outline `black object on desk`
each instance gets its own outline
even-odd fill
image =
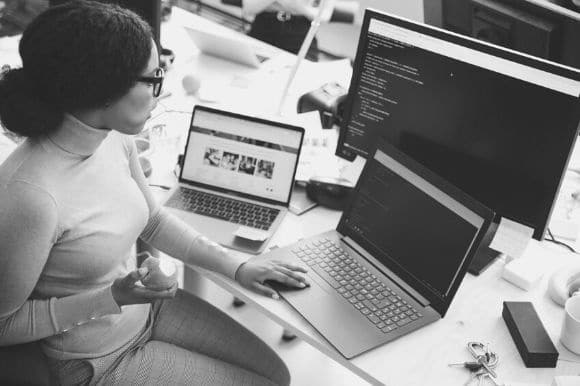
[[[315,177],[310,178],[306,187],[306,191],[308,198],[322,205],[333,209],[344,210],[350,199],[354,190],[354,187],[350,181],[343,178],[335,178],[315,176]]]
[[[341,121],[345,102],[347,95],[347,90],[339,84],[335,82],[331,82],[324,85],[318,89],[307,93],[301,96],[298,101],[297,112],[301,113],[318,110],[320,114],[321,122],[323,128],[328,129],[332,128],[334,124],[340,125]]]
[[[530,302],[504,302],[502,316],[521,356],[526,366],[530,368],[555,368],[559,354],[543,325],[532,303]]]

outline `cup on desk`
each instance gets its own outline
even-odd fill
[[[569,298],[565,304],[565,315],[560,338],[561,343],[569,350],[580,355],[580,294]]]

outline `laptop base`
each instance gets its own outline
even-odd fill
[[[305,275],[310,286],[303,289],[299,289],[273,283],[267,283],[279,292],[282,297],[307,320],[315,327],[322,336],[346,358],[350,359],[383,344],[398,338],[435,321],[441,318],[431,307],[420,308],[424,316],[417,320],[389,333],[383,333],[372,324],[368,319],[341,296],[337,293],[335,289],[309,267],[308,271]],[[273,250],[256,259],[273,259],[287,262],[294,265],[305,265],[302,261],[291,254],[291,250],[306,244],[321,240],[328,239],[340,244],[341,235],[335,231],[330,231],[299,242],[288,247]],[[397,287],[385,277],[381,277],[382,281],[389,284],[392,288]],[[381,275],[378,271],[372,270],[377,276]]]

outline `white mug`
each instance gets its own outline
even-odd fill
[[[573,352],[580,355],[580,295],[569,297],[565,304],[565,315],[560,338],[561,343],[568,349]]]

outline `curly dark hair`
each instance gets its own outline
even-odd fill
[[[126,94],[146,67],[150,57],[153,40],[153,35],[150,26],[135,13],[116,5],[84,0],[74,0],[48,9],[33,20],[24,31],[19,46],[19,52],[22,59],[22,68],[8,70],[0,80],[0,120],[7,129],[21,136],[34,137],[55,130],[61,123],[65,113],[79,109],[98,108],[116,100]]]

